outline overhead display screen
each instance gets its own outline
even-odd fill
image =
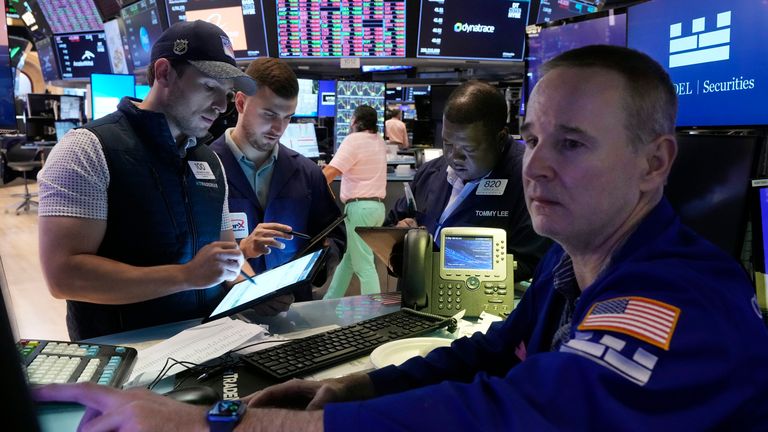
[[[112,71],[117,74],[128,74],[130,71],[130,64],[127,58],[120,28],[121,24],[121,20],[118,18],[104,23],[104,27],[108,51],[111,62]]]
[[[673,2],[655,1],[639,4],[628,9],[628,46],[647,53],[666,68],[675,86],[679,101],[677,126],[748,126],[768,124],[768,44],[768,3],[754,0],[734,0],[727,2],[704,2],[696,0],[678,0]]]
[[[104,30],[101,18],[95,5],[93,0],[40,0],[39,5],[44,15],[51,30],[54,34],[92,32]]]
[[[51,45],[51,38],[47,38],[36,41],[35,45],[38,53],[38,57],[42,74],[45,81],[52,81],[60,79],[59,73],[60,73],[59,67],[55,57],[54,51]]]
[[[134,69],[143,68],[149,65],[151,58],[151,49],[154,43],[163,32],[163,27],[160,20],[157,8],[156,0],[140,0],[140,1],[125,7],[121,10],[121,14],[125,27],[125,37]]]
[[[445,58],[479,60],[522,61],[524,52],[525,30],[528,20],[530,4],[528,0],[515,1],[505,0],[477,0],[473,1],[457,0],[422,0],[417,51],[417,57],[428,58]]]
[[[277,0],[277,24],[279,57],[286,58],[341,57],[406,57],[406,0],[367,1],[359,0]]]
[[[111,63],[107,50],[105,32],[88,33],[67,35],[54,35],[54,41],[60,66],[61,76],[64,79],[88,78],[92,73],[111,73]]]
[[[230,37],[237,59],[253,59],[257,57],[268,56],[266,33],[262,3],[254,0],[169,0],[166,5],[169,24],[184,21],[204,20],[220,27]]]
[[[536,23],[543,23],[598,12],[598,7],[586,2],[575,0],[541,0],[539,7],[538,15]]]

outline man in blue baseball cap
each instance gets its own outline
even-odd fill
[[[69,132],[57,143],[40,174],[40,254],[43,271],[53,297],[67,299],[67,324],[71,339],[77,340],[207,315],[222,297],[226,282],[236,280],[245,261],[233,237],[227,203],[227,184],[220,161],[206,145],[208,129],[227,105],[227,94],[234,89],[253,94],[255,82],[237,67],[229,37],[217,26],[203,21],[177,23],[164,32],[154,46],[146,77],[152,89],[143,101],[127,97],[121,100],[115,112]],[[291,300],[269,304],[275,310],[285,309]]]

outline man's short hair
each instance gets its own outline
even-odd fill
[[[505,127],[507,116],[507,106],[503,94],[495,87],[489,84],[475,80],[471,80],[462,84],[452,91],[446,103],[443,113],[445,120],[457,125],[469,125],[477,122],[481,122],[486,136],[491,139]]]
[[[359,105],[354,109],[353,115],[361,131],[368,131],[374,133],[378,132],[378,124],[377,126],[378,115],[375,109],[367,105]]]
[[[395,118],[399,116],[401,112],[402,111],[398,108],[390,108],[387,112],[387,119]]]
[[[182,77],[187,68],[191,65],[183,59],[170,58],[171,59],[167,59],[171,66],[179,77]],[[147,70],[147,81],[150,88],[154,83],[155,76],[154,73],[154,69],[157,59],[151,62]]]
[[[297,97],[299,93],[299,86],[297,77],[289,65],[283,61],[275,58],[267,57],[262,57],[251,62],[246,70],[246,74],[255,80],[258,87],[263,86],[267,87],[278,96],[284,99],[292,99]]]
[[[604,45],[593,45],[568,51],[545,63],[542,68],[542,77],[556,68],[598,68],[612,71],[620,75],[625,81],[625,91],[623,105],[625,120],[624,126],[635,148],[652,141],[662,135],[675,133],[677,106],[677,98],[674,86],[669,76],[662,66],[646,54],[624,47]]]

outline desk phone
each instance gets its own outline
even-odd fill
[[[483,311],[504,317],[512,310],[514,303],[514,272],[516,264],[512,255],[507,253],[506,233],[503,229],[474,227],[445,227],[440,232],[441,251],[433,252],[432,236],[426,230],[414,229],[406,234],[404,241],[403,275],[398,282],[402,293],[404,306],[443,316],[452,316],[464,308],[466,317],[478,317]]]

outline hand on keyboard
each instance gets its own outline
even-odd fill
[[[244,398],[248,403],[249,407],[274,407],[292,409],[301,409],[308,410],[321,409],[328,403],[362,400],[372,398],[375,394],[372,383],[367,374],[359,373],[340,378],[318,381],[312,381],[295,379],[290,381],[269,387]]]

